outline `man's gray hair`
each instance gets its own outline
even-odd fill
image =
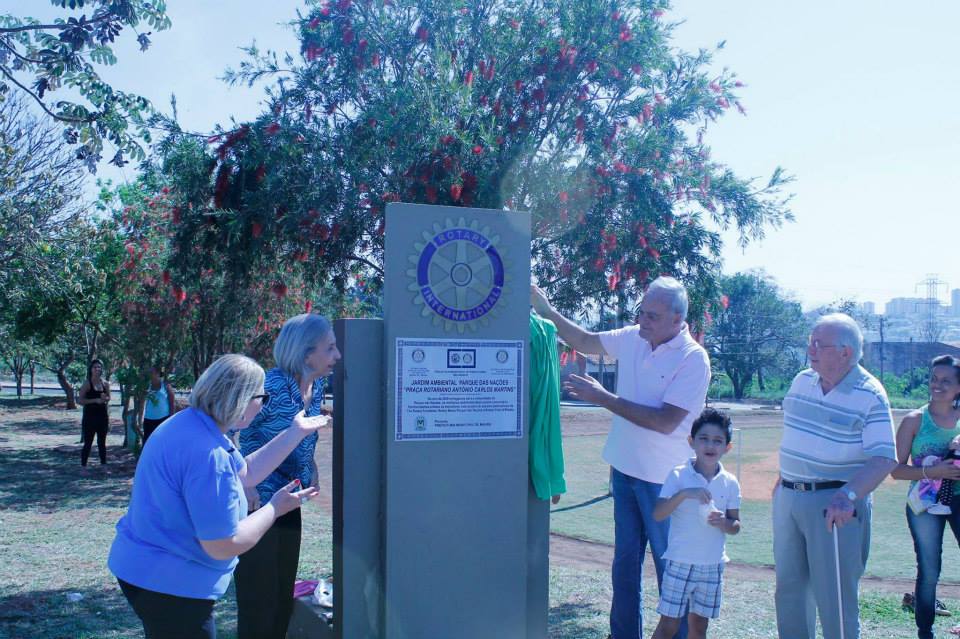
[[[262,367],[249,357],[238,354],[226,354],[217,359],[201,375],[194,385],[189,400],[190,406],[208,415],[222,428],[229,428],[239,422],[250,400],[256,395],[263,393],[265,377]]]
[[[681,320],[685,321],[687,317],[689,303],[687,291],[683,284],[678,280],[669,276],[661,276],[650,282],[644,294],[648,296],[655,294],[668,296],[670,302],[670,306],[673,311],[681,316]]]
[[[331,330],[331,323],[324,317],[317,314],[306,313],[289,318],[284,324],[275,342],[273,351],[275,363],[283,372],[299,381],[310,371],[306,370],[305,361],[321,339],[328,335]]]
[[[863,354],[863,336],[860,328],[856,321],[847,314],[838,312],[824,315],[817,319],[814,325],[814,329],[820,326],[827,325],[835,328],[837,332],[837,341],[839,345],[849,347],[853,354],[852,360],[855,364],[859,362]]]

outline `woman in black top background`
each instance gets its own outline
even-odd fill
[[[110,398],[109,384],[102,379],[103,367],[102,360],[94,359],[89,363],[87,377],[80,390],[78,402],[82,407],[82,426],[83,446],[81,454],[81,465],[86,467],[95,435],[101,464],[106,464],[106,438],[108,430],[108,406]]]

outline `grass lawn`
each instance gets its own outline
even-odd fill
[[[866,574],[884,577],[915,578],[915,560],[911,538],[904,515],[906,483],[888,480],[874,494],[871,555]],[[564,445],[568,491],[556,509],[582,503],[607,493],[608,468],[600,461],[605,435],[565,438]],[[765,500],[746,500],[741,508],[742,532],[728,541],[728,550],[731,560],[744,563],[769,565],[773,564],[772,547],[772,527],[770,502]],[[613,543],[613,510],[611,498],[585,506],[553,513],[550,526],[554,532],[609,544]],[[744,469],[760,460],[776,448],[779,443],[779,430],[763,428],[744,431],[742,458]],[[960,548],[945,538],[943,557],[942,581],[960,582]],[[728,470],[735,471],[735,449],[725,457]]]
[[[109,469],[101,470],[93,457],[91,469],[81,472],[78,462],[79,413],[42,407],[15,408],[0,404],[0,639],[129,638],[143,636],[139,624],[106,568],[106,558],[116,522],[126,509],[134,460],[120,448],[121,439],[118,428],[109,436]],[[606,636],[610,589],[609,571],[576,569],[554,563],[550,572],[550,637],[557,639],[593,639]],[[710,636],[725,639],[776,636],[770,579],[728,579],[722,618],[712,625]],[[882,490],[878,500],[872,570],[905,576],[912,572],[912,553],[900,510],[903,495],[899,487]],[[571,506],[606,492],[607,468],[599,460],[604,436],[585,436],[566,439],[567,477],[571,491],[557,507]],[[330,518],[315,504],[306,507],[300,569],[301,577],[327,576],[332,568]],[[862,616],[865,637],[914,637],[912,617],[900,610],[896,594],[864,593]],[[769,562],[769,511],[763,502],[749,502],[744,509],[745,532],[731,543],[731,553],[737,561]],[[605,501],[552,515],[555,531],[608,542],[612,535],[611,501]],[[232,590],[217,605],[218,637],[235,638],[235,603]],[[772,438],[770,434],[744,441],[744,463],[758,463]],[[645,601],[645,636],[649,636],[656,624],[655,597],[648,595]],[[948,571],[956,569],[955,549],[944,557]],[[647,593],[655,593],[655,583],[648,574]],[[949,619],[939,621],[940,632],[951,624]],[[960,601],[947,602],[953,610],[960,610]],[[881,560],[885,555],[897,558],[886,565]],[[74,593],[82,595],[78,602],[69,600]]]

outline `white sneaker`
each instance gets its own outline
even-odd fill
[[[952,511],[950,506],[940,503],[936,503],[929,507],[926,512],[930,514],[937,515],[950,515]]]

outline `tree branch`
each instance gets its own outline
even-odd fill
[[[33,98],[42,109],[51,117],[58,121],[72,124],[76,124],[80,123],[87,124],[91,123],[98,118],[92,116],[88,119],[78,118],[72,118],[60,115],[53,112],[44,104],[42,100],[28,88],[22,84],[12,75],[4,67],[0,66],[0,72],[23,91]]]

